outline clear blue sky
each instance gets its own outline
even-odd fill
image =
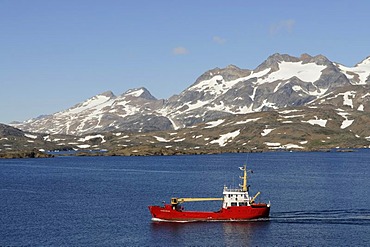
[[[15,120],[22,121],[43,114],[49,114],[66,109],[97,94],[110,90],[119,95],[132,88],[144,86],[157,98],[167,98],[182,91],[193,83],[203,72],[216,67],[223,67],[232,64],[242,68],[253,69],[274,53],[285,53],[296,56],[306,52],[312,55],[323,54],[331,60],[349,66],[353,66],[370,55],[370,1],[340,1],[304,1],[294,0],[290,1],[204,0],[155,0],[128,0],[65,0],[61,1],[45,0],[0,0],[0,123],[8,123]]]

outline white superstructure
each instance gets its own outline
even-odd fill
[[[232,206],[249,206],[254,203],[255,198],[261,193],[259,191],[252,199],[249,195],[249,187],[247,184],[247,173],[253,171],[247,169],[245,164],[244,167],[240,167],[240,168],[243,172],[243,177],[239,177],[244,180],[243,181],[243,185],[238,185],[242,188],[235,189],[231,189],[225,186],[224,185],[223,196],[223,208],[226,208]]]

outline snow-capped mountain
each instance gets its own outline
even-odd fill
[[[305,54],[299,57],[278,54],[274,54],[265,61],[254,70],[241,69],[233,65],[222,69],[216,68],[206,72],[197,79],[193,84],[178,95],[174,95],[167,100],[159,100],[153,97],[145,88],[133,89],[119,96],[115,96],[111,91],[92,97],[84,102],[64,111],[34,119],[18,124],[12,125],[26,131],[60,134],[75,134],[79,135],[96,132],[117,131],[145,132],[159,130],[177,129],[203,122],[219,119],[228,115],[249,113],[280,109],[293,106],[302,106],[321,98],[340,88],[353,85],[363,85],[370,84],[370,58],[366,59],[352,68],[346,67],[338,63],[334,63],[321,55],[313,57]]]
[[[175,96],[169,99],[162,111],[168,117],[180,127],[188,126],[197,123],[207,121],[231,114],[242,114],[280,108],[290,106],[298,106],[303,105],[339,87],[352,84],[348,78],[342,73],[338,69],[333,63],[323,56],[312,57],[306,54],[298,58],[287,55],[274,54],[254,70],[250,71],[246,70],[242,70],[234,66],[230,66],[224,69],[218,69],[211,70],[202,75],[194,84],[182,92],[179,96]]]
[[[54,114],[30,120],[20,124],[14,124],[12,125],[26,131],[30,131],[40,133],[65,134],[75,134],[113,131],[117,129],[122,129],[135,132],[144,131],[142,132],[168,129],[172,126],[171,122],[166,118],[158,115],[154,115],[153,111],[163,106],[163,100],[158,100],[151,95],[145,88],[138,88],[129,90],[120,96],[116,96],[110,91],[97,95],[64,111],[58,112]]]
[[[366,59],[359,63],[354,66],[356,67],[347,67],[337,63],[335,65],[339,68],[342,73],[346,75],[346,77],[350,80],[352,84],[362,85],[370,83],[370,57],[367,57]]]

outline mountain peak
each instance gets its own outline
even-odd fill
[[[296,57],[291,56],[287,54],[284,54],[276,53],[272,55],[268,57],[269,58],[265,61],[278,62],[284,61],[287,62],[297,62],[299,59]]]
[[[104,92],[98,95],[105,96],[111,98],[115,97],[115,96],[112,91],[108,91]]]
[[[231,64],[227,66],[226,69],[233,69],[240,70],[240,68],[235,65]]]
[[[302,54],[301,54],[300,58],[302,61],[307,60],[313,59],[312,58],[312,56],[306,53]]]
[[[328,65],[333,63],[328,59],[328,58],[323,55],[319,54],[320,55],[317,55],[311,59],[311,62],[313,62],[319,65]]]
[[[275,71],[279,70],[279,63],[284,61],[287,62],[299,62],[300,60],[299,58],[291,56],[287,54],[285,54],[275,53],[267,58],[264,62],[257,67],[255,71],[257,72],[270,68],[273,70],[271,71]]]
[[[211,79],[212,78],[217,75],[221,75],[225,81],[235,80],[235,79],[243,77],[248,75],[252,72],[251,71],[247,69],[242,69],[232,64],[231,64],[224,68],[219,68],[217,67],[213,69],[209,70],[204,73],[199,77],[197,79],[193,85],[192,86],[202,81]]]
[[[136,88],[127,90],[123,95],[124,96],[128,96],[132,97],[143,98],[151,100],[155,100],[157,99],[153,96],[151,94],[145,87],[139,87],[141,88]]]
[[[369,56],[364,59],[364,60],[354,66],[357,67],[363,65],[369,65],[370,67],[370,56]]]

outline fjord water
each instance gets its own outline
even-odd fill
[[[186,246],[359,246],[370,246],[370,150],[357,150],[353,152],[313,152],[307,153],[289,152],[185,156],[123,157],[60,157],[49,159],[24,159],[0,160],[0,246],[42,245],[95,246],[167,246],[171,245]],[[168,201],[171,196],[186,197],[220,197],[224,186],[238,186],[240,171],[238,167],[247,162],[254,173],[250,175],[251,193],[262,192],[258,200],[271,201],[272,207],[269,219],[257,220],[245,222],[179,223],[166,223],[152,222],[147,206]],[[208,206],[213,210],[217,210],[221,202],[185,204],[185,208],[199,209]]]

